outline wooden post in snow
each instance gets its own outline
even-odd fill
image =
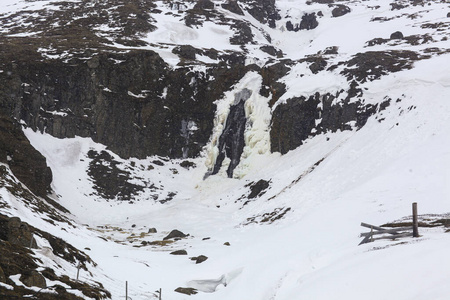
[[[79,279],[79,274],[81,266],[81,262],[79,262],[77,268],[77,276],[76,280],[78,281]]]
[[[412,205],[413,217],[413,237],[419,237],[418,226],[418,219],[417,208],[417,204],[415,201]]]
[[[128,300],[128,283],[126,280],[125,288],[126,296],[125,294],[125,299]]]

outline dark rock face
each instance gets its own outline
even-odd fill
[[[281,18],[276,7],[275,0],[238,0],[244,3],[249,6],[248,11],[255,19],[264,24],[268,23],[270,27],[275,28],[275,21]]]
[[[176,158],[197,156],[208,141],[212,131],[215,106],[212,102],[246,73],[245,58],[232,53],[222,57],[224,64],[210,68],[204,73],[194,71],[189,67],[182,67],[172,71],[157,54],[151,51],[131,51],[127,53],[102,52],[86,61],[74,57],[69,64],[58,60],[50,61],[30,60],[5,63],[3,67],[5,72],[0,74],[0,108],[18,120],[24,120],[32,129],[46,132],[58,138],[80,136],[89,137],[108,146],[110,150],[126,158],[133,156],[141,158],[154,155]],[[182,130],[185,123],[191,123],[195,129],[184,136]],[[192,55],[189,47],[180,48],[182,55]],[[234,65],[231,69],[226,66],[230,64]]]
[[[223,8],[228,10],[239,15],[244,15],[244,14],[238,3],[238,1],[234,0],[230,0],[223,4],[222,5]]]
[[[359,100],[349,100],[353,98],[362,96],[362,91],[353,84],[347,92],[348,96],[341,102],[333,105],[333,101],[338,98],[340,93],[333,95],[328,93],[323,95],[317,93],[307,98],[303,97],[290,99],[284,104],[277,106],[272,117],[272,126],[270,134],[271,138],[271,151],[285,153],[298,147],[309,137],[329,131],[334,132],[338,130],[351,130],[353,127],[349,124],[354,123],[355,128],[360,128],[365,125],[369,117],[377,112],[377,107],[372,105],[365,105]],[[321,119],[320,123],[316,125],[316,120]],[[321,102],[322,108],[317,107]]]
[[[52,174],[50,168],[46,165],[46,160],[38,151],[33,148],[23,133],[19,125],[16,123],[9,117],[2,114],[0,108],[0,162],[8,164],[15,176],[35,194],[45,198],[50,191],[50,185],[52,181]]]
[[[348,6],[343,5],[339,5],[333,9],[332,12],[332,16],[335,17],[339,17],[344,15],[352,11],[351,10]]]
[[[219,140],[218,146],[219,150],[219,154],[217,158],[211,174],[213,175],[218,173],[226,156],[231,160],[231,161],[227,170],[228,177],[231,178],[234,170],[239,163],[242,152],[245,145],[244,136],[244,132],[246,123],[245,108],[244,109],[245,102],[251,95],[251,90],[245,89],[235,94],[235,103],[230,109],[225,126]]]
[[[301,145],[304,140],[308,137],[315,126],[315,120],[319,118],[319,112],[317,108],[319,101],[312,96],[309,100],[303,97],[290,99],[286,104],[277,106],[272,117],[272,125],[270,134],[271,138],[271,152],[280,152],[284,154],[293,149]]]
[[[261,69],[260,73],[263,79],[262,86],[259,92],[262,96],[267,97],[272,96],[271,101],[270,99],[269,105],[272,106],[286,91],[286,87],[284,83],[277,82],[278,80],[287,74],[289,70],[290,61],[284,61],[279,63],[278,63],[265,67]]]
[[[208,0],[198,0],[194,7],[194,9],[214,9],[214,3],[212,1]]]
[[[317,27],[319,24],[317,20],[316,15],[315,13],[309,13],[311,14],[306,14],[302,16],[302,20],[301,20],[299,29],[302,30],[311,30]]]

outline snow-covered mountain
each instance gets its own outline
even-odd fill
[[[239,0],[160,1],[144,0],[77,0],[61,1],[2,0],[0,12],[0,298],[71,299],[203,299],[289,300],[296,299],[448,299],[450,264],[446,250],[450,245],[450,66],[450,3],[437,1]],[[361,222],[388,228],[411,226],[411,203],[418,202],[420,238],[379,239],[360,245]]]

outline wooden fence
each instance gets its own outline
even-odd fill
[[[361,233],[360,237],[364,237],[359,245],[363,244],[377,240],[384,239],[394,239],[411,236],[415,237],[419,237],[418,228],[417,203],[413,203],[412,206],[413,215],[412,216],[412,226],[392,228],[385,228],[378,226],[373,225],[362,222],[361,226],[372,229],[369,232]],[[383,236],[375,237],[378,235],[382,235]]]

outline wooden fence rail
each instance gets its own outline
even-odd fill
[[[384,239],[393,239],[410,236],[419,237],[418,228],[417,203],[413,203],[412,208],[413,213],[412,218],[412,226],[407,227],[389,228],[385,228],[378,226],[369,224],[362,222],[361,226],[372,229],[370,232],[361,233],[360,236],[364,238],[359,245],[363,244],[377,240]],[[384,236],[374,238],[375,235],[381,235],[383,234],[389,234]]]

